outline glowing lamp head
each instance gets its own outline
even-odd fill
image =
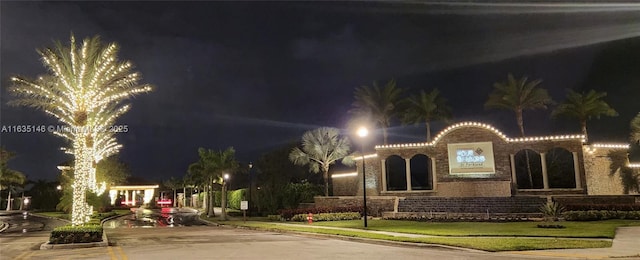
[[[358,127],[357,134],[358,136],[363,138],[369,135],[367,134],[369,133],[367,128],[365,127],[360,127],[359,129]]]
[[[229,174],[224,174],[224,176],[223,176],[225,180],[228,180],[229,178]]]

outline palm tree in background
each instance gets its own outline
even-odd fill
[[[578,93],[572,90],[568,90],[565,101],[559,105],[552,113],[553,117],[563,116],[568,117],[572,117],[578,119],[580,123],[582,133],[585,137],[585,141],[588,141],[587,128],[587,121],[593,118],[599,119],[601,115],[615,117],[619,114],[602,99],[608,94],[605,92],[596,92],[595,90],[591,90],[585,93]]]
[[[115,43],[103,44],[99,37],[85,38],[81,44],[76,43],[75,37],[71,34],[69,47],[57,41],[55,47],[37,50],[48,73],[33,79],[17,76],[11,78],[13,84],[8,91],[18,97],[9,104],[31,107],[42,110],[58,119],[61,124],[67,127],[72,131],[58,131],[54,133],[68,140],[72,144],[66,151],[74,156],[74,175],[72,215],[72,225],[82,224],[89,220],[92,208],[87,204],[86,195],[87,190],[98,191],[95,181],[95,166],[101,159],[116,153],[120,149],[108,127],[114,124],[117,118],[128,111],[130,106],[122,102],[138,94],[151,91],[151,85],[138,85],[140,74],[133,71],[132,63],[120,61],[117,56],[119,46]]]
[[[176,190],[180,187],[182,187],[182,180],[179,180],[172,176],[170,179],[164,181],[163,184],[166,188],[171,189],[173,193],[173,196],[172,201],[173,207],[176,207],[177,205],[177,194]],[[183,195],[186,196],[186,194]]]
[[[235,150],[231,147],[223,151],[215,151],[210,149],[198,148],[199,160],[188,167],[188,174],[192,180],[199,182],[204,184],[205,191],[208,195],[208,200],[206,206],[207,216],[211,217],[215,216],[214,207],[213,187],[211,186],[215,183],[222,185],[223,189],[222,200],[222,204],[223,210],[226,205],[225,183],[223,177],[225,173],[233,173],[238,167],[238,163],[235,159]],[[223,212],[223,219],[226,217]]]
[[[15,170],[9,169],[7,164],[9,160],[15,157],[15,154],[4,149],[5,148],[0,148],[0,190],[8,189],[7,206],[6,211],[12,210],[11,200],[12,192],[15,193],[20,186],[26,182],[26,176],[20,172]]]
[[[546,109],[553,101],[546,90],[538,87],[538,85],[543,81],[539,80],[528,81],[528,77],[523,77],[519,79],[515,79],[513,75],[509,73],[507,80],[503,82],[498,82],[494,84],[494,89],[485,104],[485,108],[489,109],[494,108],[499,109],[510,110],[514,112],[516,116],[517,124],[519,128],[521,136],[525,136],[523,117],[523,110]]]
[[[640,113],[639,113],[631,120],[630,125],[631,132],[630,134],[630,138],[631,142],[636,143],[640,142]]]
[[[406,99],[405,103],[406,105],[406,109],[403,116],[403,123],[408,124],[414,124],[425,123],[426,131],[426,138],[427,142],[431,142],[431,132],[430,123],[435,120],[443,120],[448,121],[451,117],[451,108],[446,105],[446,99],[442,97],[438,89],[434,89],[427,94],[423,89],[418,96],[412,96]]]
[[[357,118],[364,118],[374,122],[381,127],[383,135],[384,144],[388,144],[388,127],[389,129],[391,119],[398,114],[398,107],[402,90],[396,87],[396,81],[392,79],[388,81],[384,87],[380,88],[374,80],[372,87],[366,86],[362,86],[355,89],[354,96],[355,101],[352,104],[352,108],[349,112]]]
[[[316,173],[323,172],[325,196],[329,196],[329,190],[328,177],[329,167],[337,161],[341,159],[343,164],[350,165],[354,163],[349,155],[350,149],[350,143],[347,137],[340,137],[340,130],[335,128],[322,127],[317,129],[305,132],[302,137],[302,148],[297,147],[293,148],[289,155],[290,161],[297,165],[303,166],[308,165],[311,172]]]
[[[510,110],[514,112],[516,116],[516,120],[522,137],[526,136],[525,135],[523,117],[523,110],[546,109],[548,105],[554,103],[546,90],[537,86],[543,81],[539,80],[529,81],[527,77],[523,77],[519,79],[514,78],[513,74],[508,74],[507,80],[503,82],[498,82],[494,84],[494,89],[485,104],[485,108],[495,108],[499,109]],[[525,151],[528,177],[531,187],[533,187],[533,181],[528,149]]]

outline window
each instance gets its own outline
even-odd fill
[[[433,179],[431,171],[431,161],[429,157],[425,155],[419,154],[412,157],[410,161],[411,187],[412,190],[433,190]]]
[[[573,154],[567,150],[563,148],[553,148],[546,153],[545,157],[547,169],[547,173],[549,188],[576,188],[574,163],[573,158]]]
[[[406,175],[406,163],[404,159],[396,155],[392,155],[387,158],[385,162],[386,169],[387,190],[390,191],[407,190]]]
[[[541,158],[539,153],[529,149],[525,149],[518,152],[514,156],[516,172],[516,180],[518,189],[543,189],[544,187],[542,172]]]

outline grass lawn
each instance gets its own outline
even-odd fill
[[[35,215],[41,215],[56,218],[70,220],[70,215],[66,213],[62,212],[36,212]]]
[[[481,222],[425,222],[390,220],[369,220],[367,229],[374,230],[441,236],[512,236],[545,237],[588,238],[613,238],[615,234],[615,228],[621,226],[640,226],[640,221],[636,220],[614,220],[583,222],[570,222],[566,221],[552,223],[564,225],[566,228],[562,229],[546,228],[538,228],[537,225],[544,222],[507,222],[503,223]],[[363,229],[363,224],[361,220],[353,220],[351,221],[339,221],[315,222],[314,225]]]
[[[240,226],[244,226],[263,230],[278,231],[292,231],[345,236],[352,237],[387,240],[391,241],[421,243],[428,244],[438,244],[476,249],[495,252],[500,251],[534,250],[545,249],[587,248],[609,247],[613,244],[609,241],[601,240],[562,239],[552,238],[534,238],[494,237],[427,237],[419,238],[399,237],[382,234],[368,233],[364,231],[352,230],[325,229],[306,227],[302,225],[291,226],[279,225],[267,222],[249,221],[245,223],[241,221],[229,221],[225,224]],[[472,227],[472,225],[478,223],[468,223],[468,227]],[[338,221],[341,222],[352,222],[350,221]],[[331,223],[336,224],[336,222]]]

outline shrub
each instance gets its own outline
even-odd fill
[[[537,227],[540,228],[550,228],[561,229],[565,228],[565,226],[557,224],[538,224]]]
[[[236,190],[232,190],[227,192],[228,203],[227,207],[234,209],[240,210],[241,201],[245,198],[245,194],[247,190],[248,189],[240,189]]]
[[[280,215],[268,215],[267,218],[268,220],[273,221],[281,221],[282,219]]]
[[[279,214],[281,215],[283,219],[287,220],[291,220],[293,216],[300,214],[305,214],[312,213],[312,214],[329,213],[355,212],[362,214],[363,207],[359,206],[351,206],[349,207],[317,207],[313,208],[293,209],[289,209],[279,210]]]
[[[49,242],[52,244],[58,244],[81,243],[98,242],[102,241],[102,237],[103,231],[102,226],[98,225],[83,225],[81,226],[63,226],[55,228],[52,232],[50,238]]]
[[[589,210],[587,211],[568,211],[563,214],[565,220],[572,221],[591,221],[613,219],[640,219],[640,211],[624,211],[602,210]]]
[[[313,217],[313,221],[330,221],[349,220],[360,219],[361,217],[360,213],[356,212],[344,212],[342,213],[324,213],[314,214]],[[303,222],[307,221],[308,214],[295,214],[291,219],[291,221]]]
[[[557,221],[560,216],[561,216],[565,209],[564,207],[559,204],[555,202],[547,202],[546,204],[542,205],[539,209],[544,215],[544,219],[547,221]]]
[[[640,204],[569,204],[564,207],[568,211],[578,211],[599,210],[622,211],[640,211]]]

